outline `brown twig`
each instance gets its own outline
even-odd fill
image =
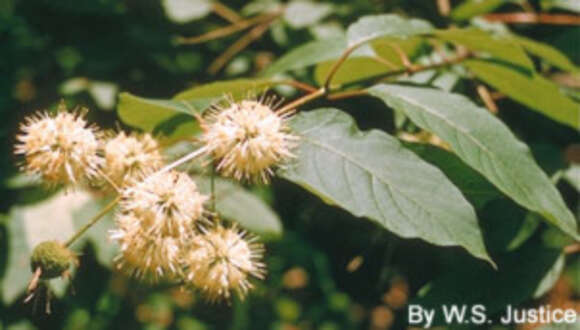
[[[311,93],[315,92],[319,89],[317,87],[301,82],[294,80],[285,80],[278,83],[281,85],[288,85],[301,90]]]
[[[541,24],[564,25],[580,25],[580,15],[558,14],[549,14],[539,13],[520,12],[518,13],[494,13],[485,15],[484,18],[489,21],[496,22],[500,22],[512,24]]]
[[[440,14],[440,15],[445,17],[449,16],[449,14],[451,10],[450,1],[448,0],[436,0],[437,2],[437,7]]]
[[[220,71],[223,66],[232,58],[237,54],[244,49],[254,41],[261,37],[268,29],[277,16],[273,16],[267,21],[256,26],[239,39],[233,44],[215,60],[211,64],[208,69],[208,72],[213,75]]]
[[[213,12],[232,23],[235,23],[243,20],[243,18],[234,11],[228,7],[217,1],[213,1],[212,6]]]
[[[410,59],[407,55],[398,44],[394,43],[388,43],[389,46],[396,52],[400,59],[402,64],[407,68],[411,68],[414,66],[413,65]]]
[[[319,89],[296,100],[288,104],[287,104],[280,109],[279,108],[278,112],[283,113],[289,110],[297,108],[299,106],[321,97],[325,95],[328,91],[323,87]]]
[[[564,253],[567,254],[572,254],[580,252],[580,243],[576,243],[569,245],[564,248]]]
[[[235,33],[243,30],[251,26],[259,24],[263,22],[271,20],[275,17],[279,16],[279,12],[274,14],[266,14],[250,18],[245,20],[239,21],[233,24],[226,27],[214,30],[202,35],[193,37],[179,37],[177,40],[178,43],[183,44],[196,44],[228,36]]]
[[[497,114],[499,109],[497,105],[491,96],[490,92],[489,91],[485,85],[479,84],[476,88],[477,91],[480,97],[489,111],[494,114]]]
[[[352,81],[341,87],[346,87],[356,85],[367,82],[376,82],[381,81],[387,78],[408,74],[418,73],[419,72],[442,68],[456,64],[462,62],[467,59],[475,57],[472,52],[462,52],[456,56],[437,63],[424,65],[417,65],[410,67],[392,71],[370,77],[363,78],[358,80]]]
[[[334,76],[337,72],[340,67],[346,60],[354,50],[360,46],[360,44],[356,44],[358,45],[349,46],[337,61],[334,63],[326,77],[323,87],[325,90],[329,90],[331,82]]]

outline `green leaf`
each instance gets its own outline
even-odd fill
[[[420,296],[409,303],[419,305],[423,308],[440,310],[442,305],[450,306],[455,305],[460,307],[464,304],[468,306],[467,319],[469,319],[470,307],[476,304],[483,304],[486,308],[486,313],[490,318],[495,314],[502,311],[509,304],[515,306],[532,297],[546,276],[557,262],[561,251],[559,250],[545,248],[536,242],[531,242],[517,251],[498,256],[498,271],[489,268],[470,260],[456,261],[451,269],[420,291]],[[432,326],[445,324],[442,313],[436,313],[435,320]]]
[[[235,99],[248,96],[251,91],[255,94],[275,85],[278,81],[270,79],[240,79],[238,80],[220,81],[192,88],[180,93],[170,100],[142,98],[128,93],[121,93],[118,108],[119,116],[123,122],[130,126],[151,132],[163,124],[164,128],[171,127],[172,135],[185,134],[189,131],[194,131],[196,126],[192,122],[194,114],[200,114],[209,107],[228,95]],[[192,118],[184,117],[183,114]]]
[[[328,3],[318,3],[302,0],[297,1],[293,1],[288,4],[284,12],[284,20],[291,26],[295,28],[303,28],[314,24],[322,19],[332,13],[333,6]]]
[[[415,56],[423,41],[423,38],[412,37],[408,39],[383,38],[373,41],[371,45],[374,52],[373,56],[368,56],[350,57],[340,66],[333,79],[333,84],[345,84],[363,79],[375,77],[386,73],[390,71],[397,70],[404,68],[401,58],[393,46],[397,47],[405,53],[411,59]],[[318,84],[323,84],[328,74],[336,62],[336,60],[321,63],[315,68],[314,78]]]
[[[228,180],[215,178],[216,210],[225,218],[237,222],[243,227],[266,238],[279,237],[282,233],[282,224],[277,214],[261,199],[254,194],[248,191],[242,187]],[[194,179],[202,193],[211,194],[211,181],[208,177],[200,176],[195,176]]]
[[[2,300],[7,304],[13,303],[25,290],[32,276],[30,265],[30,255],[35,246],[43,241],[50,240],[66,241],[75,231],[73,215],[73,211],[91,198],[85,193],[67,193],[61,192],[42,202],[22,207],[13,207],[7,219],[8,243],[8,257],[6,271],[2,285]],[[63,293],[63,286],[57,293]]]
[[[580,165],[574,164],[572,164],[563,174],[563,178],[579,192],[580,192]]]
[[[538,285],[534,293],[533,298],[540,298],[550,290],[552,289],[558,280],[561,276],[564,269],[565,263],[565,254],[560,254],[560,255],[552,267],[544,276],[544,277]]]
[[[191,101],[178,100],[180,101],[142,98],[125,92],[120,94],[118,109],[118,113],[121,120],[127,125],[150,132],[154,130],[159,124],[168,120],[174,117],[178,114],[186,114],[191,116],[196,112],[200,113],[207,108],[213,100],[208,98]]]
[[[321,109],[297,115],[291,124],[295,132],[301,136],[300,147],[296,150],[297,160],[280,171],[280,175],[314,193],[330,204],[343,208],[356,216],[369,218],[389,230],[405,238],[420,238],[433,244],[445,246],[462,246],[474,256],[491,262],[485,248],[474,210],[457,189],[438,169],[424,162],[413,153],[402,147],[398,140],[381,131],[373,130],[366,132],[359,131],[351,117],[336,109]]]
[[[537,56],[543,59],[549,63],[563,70],[570,71],[578,71],[578,68],[572,63],[569,58],[557,49],[545,43],[539,42],[532,39],[527,38],[519,36],[512,36],[511,38],[516,42],[520,44],[524,49],[533,55]]]
[[[532,73],[535,70],[533,64],[521,46],[509,38],[504,36],[494,35],[478,29],[450,29],[448,30],[438,30],[434,32],[434,36],[439,39],[448,42],[461,45],[471,50],[488,54],[493,58],[513,64]]]
[[[176,23],[184,24],[194,20],[202,18],[208,15],[212,9],[212,4],[210,0],[163,0],[162,4],[167,15],[170,20]]]
[[[403,112],[418,126],[433,133],[451,145],[455,153],[466,163],[481,173],[500,190],[521,205],[544,216],[548,221],[573,237],[578,237],[576,221],[549,178],[539,167],[531,156],[529,148],[518,140],[504,124],[485,109],[477,106],[464,96],[433,89],[381,84],[368,89],[371,94],[381,99],[392,108]]]
[[[414,35],[425,34],[433,31],[433,27],[429,22],[418,19],[406,19],[394,14],[385,14],[381,15],[364,16],[347,28],[347,38],[349,47],[355,46],[382,37],[391,37],[406,38]]]
[[[543,9],[550,9],[555,8],[568,10],[580,13],[580,3],[576,0],[541,0],[541,5]]]
[[[266,70],[262,72],[261,76],[272,76],[284,72],[303,68],[329,60],[339,58],[346,48],[346,39],[342,37],[338,38],[326,39],[309,42],[290,51],[269,66]]]
[[[253,93],[255,95],[277,84],[277,80],[262,78],[264,79],[238,79],[234,80],[220,81],[195,87],[184,91],[178,94],[174,98],[174,100],[185,100],[190,101],[198,99],[220,99],[226,96],[230,96],[235,99],[247,97],[249,93]]]
[[[574,102],[560,91],[557,85],[537,74],[530,76],[525,75],[507,66],[486,61],[476,60],[469,60],[464,63],[478,78],[516,101],[521,103],[527,106],[531,109],[539,112],[556,121],[576,129],[580,129],[580,105]]]
[[[424,160],[440,169],[462,193],[473,206],[477,209],[481,208],[488,202],[502,196],[500,192],[488,181],[479,173],[467,165],[460,159],[455,154],[429,144],[411,143],[404,143],[404,146],[413,151]]]
[[[354,58],[350,58],[344,62],[336,72],[331,83],[338,85],[373,77],[383,74],[392,70],[392,68],[387,66],[376,59],[369,57],[358,57]],[[320,85],[324,84],[327,76],[333,67],[336,61],[329,61],[317,65],[314,74],[315,81]]]
[[[467,0],[462,3],[458,6],[454,8],[450,15],[454,20],[458,21],[462,21],[467,20],[473,17],[491,12],[498,8],[504,4],[508,2],[504,0]]]

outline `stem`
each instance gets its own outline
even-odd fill
[[[315,92],[319,89],[318,88],[309,84],[301,82],[294,80],[285,80],[278,83],[281,85],[288,85],[293,87],[310,93]]]
[[[211,171],[210,184],[211,197],[210,195],[211,201],[211,205],[212,213],[215,213],[216,211],[216,203],[215,184],[215,176],[216,172],[215,169],[215,165],[212,161]]]
[[[275,13],[273,14],[266,14],[250,18],[245,20],[239,21],[233,24],[226,27],[211,31],[205,34],[199,36],[193,37],[181,37],[176,40],[180,44],[196,44],[224,37],[245,29],[249,27],[271,19],[279,15],[280,14]]]
[[[111,178],[99,169],[97,169],[97,173],[103,177],[111,186],[118,194],[120,191],[120,187],[116,184],[115,184]]]
[[[326,94],[327,92],[326,88],[323,87],[294,101],[286,105],[277,111],[281,113],[283,113],[287,111],[309,102]]]
[[[410,74],[436,69],[442,68],[456,64],[461,62],[467,59],[474,57],[474,54],[470,52],[465,52],[453,58],[437,63],[425,65],[408,67],[399,70],[391,71],[381,74],[370,77],[364,78],[350,82],[340,87],[347,87],[367,82],[374,82],[382,80],[390,77],[397,76],[405,74]]]
[[[243,20],[243,18],[234,11],[228,7],[217,1],[214,1],[212,4],[213,10],[216,14],[227,20],[232,23],[236,23]]]
[[[64,245],[68,247],[76,240],[81,237],[84,233],[94,225],[105,215],[117,205],[121,198],[121,195],[119,195],[107,205],[87,223],[81,228],[70,238],[67,241]]]
[[[541,24],[564,25],[580,25],[580,16],[576,15],[560,14],[540,14],[524,12],[517,13],[502,13],[488,14],[483,17],[487,20],[494,22],[499,22],[519,24]]]
[[[277,17],[278,16],[272,16],[264,22],[259,24],[253,28],[233,44],[223,53],[209,65],[208,72],[212,74],[216,74],[228,61],[245,48],[264,34]]]
[[[158,175],[169,171],[195,158],[201,155],[207,151],[207,147],[202,147],[178,159],[172,163],[166,166],[157,172],[152,175]]]
[[[360,44],[356,44],[347,48],[343,54],[341,56],[333,65],[326,77],[324,85],[323,85],[325,90],[329,90],[331,82],[334,76],[337,72],[341,65],[345,62],[348,57]]]

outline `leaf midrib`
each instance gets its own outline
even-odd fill
[[[503,169],[510,173],[510,177],[513,177],[512,173],[503,161],[494,154],[474,137],[466,132],[463,127],[455,125],[445,117],[437,113],[432,111],[426,106],[413,100],[408,98],[403,95],[396,95],[396,97],[403,99],[407,102],[427,112],[440,119],[453,129],[462,133],[472,141],[480,150],[485,152],[489,157],[497,161],[498,165],[499,163]],[[513,180],[516,186],[522,191],[527,193],[529,190],[521,186],[518,180]],[[499,185],[499,189],[503,192],[507,194],[506,190],[503,185]],[[533,205],[533,203],[526,203],[529,207],[537,209]]]
[[[372,178],[378,178],[376,179],[390,188],[393,191],[397,192],[420,207],[427,214],[434,219],[438,219],[434,215],[425,208],[421,207],[421,203],[419,203],[404,193],[394,185],[386,180],[380,176],[374,175],[372,171],[361,163],[355,159],[350,157],[346,154],[339,150],[334,148],[331,146],[309,138],[305,136],[301,137],[307,141],[311,144],[330,151],[334,152],[349,161],[363,170]],[[387,218],[381,209],[377,207],[377,209],[384,219],[386,220]],[[372,192],[375,203],[379,203],[376,199],[376,194],[373,187]],[[406,218],[410,218],[406,213],[401,211],[401,214],[404,214]],[[308,131],[312,131],[310,128]]]

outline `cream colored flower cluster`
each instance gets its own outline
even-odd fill
[[[208,120],[201,123],[204,133],[202,139],[209,151],[218,162],[217,169],[222,175],[234,178],[238,180],[259,181],[266,183],[273,174],[273,167],[294,156],[291,152],[297,141],[297,137],[291,134],[287,121],[294,111],[274,112],[273,107],[273,98],[264,102],[245,100],[238,103],[230,102],[227,106],[217,107],[209,111]]]
[[[33,115],[25,119],[21,127],[22,134],[18,135],[15,153],[24,157],[23,171],[32,175],[39,176],[46,184],[53,185],[77,186],[89,183],[94,183],[104,179],[114,183],[116,187],[124,186],[129,180],[138,180],[159,168],[162,163],[162,157],[156,141],[148,134],[133,134],[128,136],[124,133],[112,134],[105,134],[96,127],[88,124],[84,117],[86,109],[70,113],[62,102],[56,113],[42,112]]]
[[[150,134],[102,133],[94,126],[89,126],[84,118],[84,112],[69,112],[62,103],[55,115],[46,112],[27,118],[21,128],[22,134],[17,137],[16,153],[24,158],[23,171],[38,176],[51,185],[78,186],[86,184],[103,188],[108,185],[119,193],[119,208],[115,218],[116,228],[111,231],[111,238],[120,244],[120,253],[115,260],[118,268],[141,279],[175,281],[200,290],[208,300],[229,299],[234,292],[243,298],[251,287],[250,278],[264,278],[265,267],[261,260],[263,256],[263,247],[255,238],[235,225],[224,225],[218,216],[205,210],[204,205],[209,198],[201,193],[189,175],[174,168],[199,156],[208,156],[220,174],[239,180],[268,182],[274,172],[274,168],[293,156],[291,150],[296,144],[298,138],[291,133],[286,123],[292,111],[274,112],[272,100],[262,101],[246,100],[238,103],[230,102],[225,106],[212,108],[204,118],[199,118],[204,132],[200,140],[204,144],[201,148],[170,164],[165,164],[156,140]]]

